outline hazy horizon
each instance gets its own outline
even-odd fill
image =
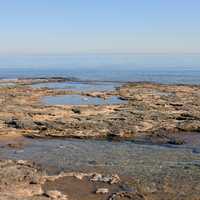
[[[4,56],[0,56],[0,69],[17,68],[37,68],[41,71],[43,67],[47,69],[58,68],[63,69],[61,68],[71,69],[75,68],[80,69],[80,68],[85,69],[104,69],[108,70],[108,68],[113,70],[118,69],[124,70],[129,69],[129,70],[140,69],[148,69],[155,70],[153,69],[167,70],[174,69],[179,71],[184,69],[195,70],[200,68],[200,54],[138,54],[68,54],[70,55],[52,56],[45,55],[29,56],[9,56],[11,55]]]

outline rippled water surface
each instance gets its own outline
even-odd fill
[[[62,170],[71,171],[104,171],[114,173],[134,175],[136,173],[144,172],[149,173],[153,170],[154,171],[159,172],[166,168],[180,167],[200,165],[200,149],[199,142],[191,145],[172,146],[164,146],[143,144],[139,144],[132,142],[115,142],[103,141],[89,140],[69,139],[65,140],[53,139],[47,139],[43,140],[39,139],[25,139],[25,147],[21,149],[3,148],[4,143],[0,143],[0,153],[1,157],[13,159],[26,159],[34,161],[51,170],[57,172]],[[199,141],[200,137],[198,134],[198,139]]]

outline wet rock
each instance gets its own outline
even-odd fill
[[[116,193],[112,195],[111,196],[109,199],[110,200],[118,200],[123,199],[138,200],[145,200],[144,196],[138,193],[121,192],[117,192],[119,193]]]
[[[199,120],[199,117],[193,115],[188,113],[181,113],[180,116],[179,116],[175,119],[180,120]]]
[[[184,121],[180,123],[177,124],[179,125],[177,125],[179,129],[179,130],[187,132],[200,132],[200,123],[199,123],[200,121],[194,120],[190,121],[192,120],[188,120]]]
[[[131,193],[136,192],[134,188],[129,186],[130,185],[124,183],[120,185],[120,187],[122,191]]]
[[[20,142],[16,143],[9,143],[7,146],[14,149],[22,149],[24,146],[24,144]]]
[[[5,122],[8,126],[9,127],[15,128],[18,129],[33,129],[33,130],[37,128],[36,124],[30,119],[25,119],[27,118],[23,119],[20,119],[12,118],[10,119]]]
[[[96,165],[98,163],[94,160],[90,160],[92,161],[88,161],[88,164],[92,165]]]
[[[72,108],[72,111],[77,114],[81,114],[81,110],[78,108]]]
[[[177,138],[172,138],[166,143],[174,145],[181,145],[185,143],[185,141],[181,139]]]
[[[128,99],[128,98],[121,96],[117,98],[121,99],[119,100],[122,100],[127,101]]]
[[[192,151],[192,153],[196,154],[200,154],[200,149],[197,148],[193,148]]]

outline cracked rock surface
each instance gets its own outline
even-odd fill
[[[87,93],[74,91],[49,89],[48,88],[34,89],[27,85],[23,85],[12,87],[6,87],[0,88],[0,134],[11,134],[13,133],[22,134],[28,137],[41,137],[39,138],[52,137],[79,138],[106,138],[133,139],[139,137],[159,138],[162,143],[176,143],[173,137],[176,133],[189,132],[200,132],[200,86],[190,85],[166,85],[147,83],[131,83],[122,86],[115,91],[103,92],[91,92]],[[43,96],[51,96],[68,95],[78,93],[79,94],[105,98],[115,95],[122,99],[126,99],[128,103],[124,104],[114,105],[54,105],[50,106],[46,105],[42,105],[40,101]],[[181,141],[176,142],[181,144]]]

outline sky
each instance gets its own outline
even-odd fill
[[[18,55],[61,55],[77,53],[200,53],[200,0],[0,0],[0,55],[14,54]]]

